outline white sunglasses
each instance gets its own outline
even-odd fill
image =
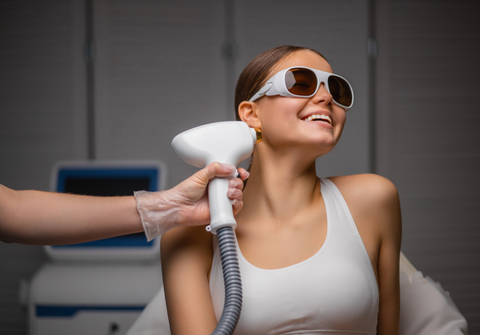
[[[308,98],[314,96],[317,92],[322,82],[328,92],[332,95],[333,101],[338,106],[347,110],[352,107],[354,99],[353,90],[349,82],[344,78],[338,75],[306,67],[298,66],[294,66],[280,71],[270,78],[267,82],[248,102],[253,102],[264,96],[270,96],[279,95],[289,97],[293,97]]]

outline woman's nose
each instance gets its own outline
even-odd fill
[[[331,105],[333,100],[332,96],[328,91],[325,86],[322,82],[318,90],[314,96],[312,98],[313,102],[316,103],[324,103],[328,105]]]

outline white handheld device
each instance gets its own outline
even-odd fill
[[[220,254],[224,276],[225,292],[225,299],[224,308],[220,319],[212,335],[228,335],[233,333],[241,313],[242,299],[242,288],[240,271],[235,243],[235,237],[233,231],[236,227],[236,221],[233,215],[232,205],[227,195],[228,182],[230,178],[215,178],[210,181],[208,189],[210,216],[210,231],[217,235]],[[252,152],[257,139],[255,130],[248,127],[246,123],[238,121],[227,121],[214,123],[201,126],[188,130],[176,136],[172,142],[172,146],[179,157],[189,164],[201,168],[213,162],[228,163],[236,166],[243,160],[249,157]]]
[[[200,126],[181,133],[174,138],[172,142],[172,146],[178,156],[191,165],[202,168],[213,162],[227,163],[236,166],[243,160],[250,156],[256,142],[256,132],[245,123],[240,121],[225,121]],[[231,203],[227,196],[228,184],[228,178],[214,178],[209,184],[208,191],[211,221],[210,226],[211,232],[214,233],[221,227],[230,226],[234,229],[236,228],[236,222],[233,215]]]

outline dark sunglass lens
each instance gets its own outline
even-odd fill
[[[329,91],[335,101],[340,104],[344,106],[349,107],[352,103],[352,92],[348,83],[343,79],[339,77],[335,76],[330,76],[328,79]]]
[[[297,69],[290,69],[285,75],[285,81],[286,87],[290,93],[297,95],[304,96],[309,96],[314,94],[317,84],[317,79],[315,73],[307,69]]]

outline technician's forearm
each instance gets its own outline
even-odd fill
[[[144,231],[136,207],[136,202],[133,196],[121,197],[93,197],[35,191],[16,191],[0,185],[0,239],[9,242],[40,245],[45,244],[67,244],[78,243]]]

